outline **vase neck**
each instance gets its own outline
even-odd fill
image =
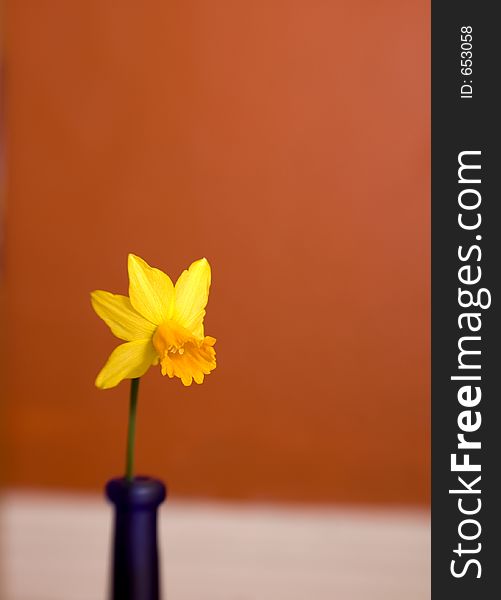
[[[160,600],[160,578],[157,536],[157,509],[166,497],[166,488],[160,480],[138,476],[131,481],[124,478],[112,479],[106,486],[106,494],[115,507],[115,516],[113,548],[112,600]]]

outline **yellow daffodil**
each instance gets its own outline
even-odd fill
[[[216,366],[214,345],[216,341],[213,337],[205,336],[203,323],[211,279],[210,265],[205,258],[193,262],[189,268],[182,273],[174,286],[168,275],[150,266],[140,257],[128,254],[129,296],[117,295],[102,290],[91,292],[91,300],[94,310],[108,325],[115,336],[125,341],[112,352],[96,380],[96,387],[103,389],[114,387],[122,380],[139,378],[153,365],[160,363],[162,375],[179,378],[186,387],[194,381],[200,384]]]

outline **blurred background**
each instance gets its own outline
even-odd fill
[[[188,592],[182,568],[170,573],[175,598],[330,598],[344,588],[339,598],[428,598],[430,239],[429,4],[423,1],[317,0],[114,2],[107,0],[6,2],[2,9],[3,131],[1,289],[4,311],[2,461],[5,598],[57,600],[46,577],[31,597],[25,574],[38,559],[29,532],[61,532],[61,545],[109,522],[108,508],[100,498],[105,481],[123,471],[128,398],[127,381],[107,392],[94,388],[95,376],[118,341],[91,309],[88,292],[97,288],[127,294],[126,254],[131,251],[175,277],[195,259],[206,255],[214,271],[205,332],[217,338],[218,367],[201,386],[182,387],[181,381],[165,379],[155,367],[142,380],[139,404],[136,460],[138,471],[164,479],[169,486],[173,537],[181,522],[178,539],[204,545],[200,532],[242,531],[229,543],[220,542],[220,551],[277,543],[277,557],[285,539],[307,535],[305,555],[315,563],[314,547],[324,556],[324,588],[286,588],[296,568],[281,559],[283,578],[259,591],[261,562],[246,562],[234,591]],[[354,583],[338,583],[340,540],[354,544]],[[382,545],[395,551],[382,566],[370,562],[384,534],[403,538],[385,538]],[[379,589],[364,569],[360,551],[367,554],[367,572],[388,573]],[[89,525],[67,536],[62,523],[76,523],[73,514]],[[333,526],[332,545],[314,545]],[[265,537],[244,537],[251,521]],[[406,574],[402,591],[395,582],[399,571]],[[190,551],[183,566],[193,579]],[[74,598],[97,597],[97,587]],[[354,590],[363,579],[372,593]],[[57,545],[48,556],[64,556]],[[167,553],[177,557],[174,540]]]

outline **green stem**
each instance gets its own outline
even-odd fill
[[[131,379],[130,398],[129,418],[127,442],[126,465],[126,480],[133,481],[134,454],[135,430],[136,426],[136,417],[138,393],[140,378]]]

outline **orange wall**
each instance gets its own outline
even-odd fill
[[[117,3],[110,0],[11,2],[7,4],[7,77],[8,189],[6,265],[8,336],[7,434],[9,484],[94,489],[123,468],[128,385],[104,392],[93,388],[94,378],[116,341],[90,309],[89,291],[98,288],[127,293],[126,254],[131,250],[175,276],[193,259],[206,255],[213,265],[213,284],[205,331],[218,338],[218,369],[201,385],[187,389],[151,370],[141,386],[137,460],[139,469],[166,479],[175,495],[344,502],[427,502],[429,477],[429,3],[424,1],[216,0]]]

